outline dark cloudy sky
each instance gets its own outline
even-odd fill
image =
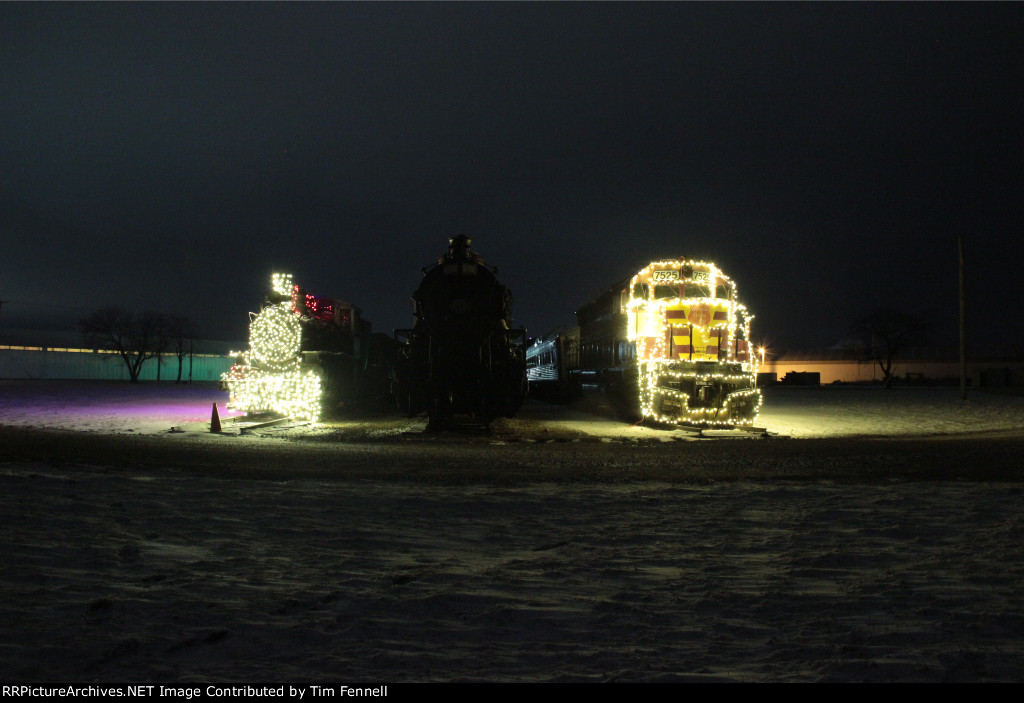
[[[411,324],[410,294],[453,234],[465,233],[513,292],[516,321],[539,333],[566,319],[594,293],[660,257],[691,256],[712,259],[734,279],[755,317],[755,335],[778,347],[827,347],[846,337],[852,321],[880,303],[928,314],[935,322],[936,342],[956,344],[956,235],[967,241],[972,343],[1024,343],[1020,243],[1024,230],[1024,4],[752,3],[2,3],[0,7],[0,295],[0,325],[70,320],[109,304],[190,315],[215,339],[243,339],[273,270],[289,271],[312,292],[351,301],[382,331]]]

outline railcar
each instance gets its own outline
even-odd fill
[[[581,394],[584,376],[579,364],[580,328],[576,326],[565,326],[553,330],[530,341],[526,350],[526,363],[530,397],[556,402],[568,402]]]
[[[750,343],[751,314],[739,300],[736,284],[712,263],[682,259],[655,261],[630,277],[615,283],[577,310],[577,325],[536,340],[526,351],[531,386],[552,388],[559,397],[571,396],[586,382],[602,386],[631,415],[661,423],[709,427],[740,427],[754,424],[763,398],[755,382],[759,360]]]
[[[511,327],[511,291],[498,281],[495,268],[486,265],[481,257],[470,249],[471,239],[461,234],[450,239],[448,251],[434,266],[424,269],[423,279],[413,295],[414,323],[412,329],[395,329],[395,338],[399,346],[392,389],[399,407],[411,416],[426,412],[429,419],[428,428],[435,430],[466,421],[486,427],[497,416],[513,416],[525,399],[527,387],[525,367],[525,329]]]

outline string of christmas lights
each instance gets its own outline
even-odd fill
[[[281,303],[264,308],[259,315],[254,316],[250,324],[250,358],[261,365],[265,370],[277,372],[286,372],[295,370],[299,364],[299,352],[301,348],[302,327],[299,318],[292,310],[290,303]]]
[[[229,390],[228,408],[251,414],[273,412],[297,419],[316,422],[320,414],[322,390],[322,381],[318,369],[301,369],[302,324],[290,300],[264,307],[259,314],[252,315],[250,326],[250,349],[241,355],[243,360],[221,376]],[[291,275],[274,273],[271,280],[271,291],[281,296],[290,296],[294,288]]]
[[[271,277],[271,289],[273,293],[282,296],[288,296],[292,295],[293,289],[292,274],[280,273],[274,273]]]
[[[756,379],[759,358],[750,353],[749,342],[752,316],[738,300],[737,286],[712,263],[692,260],[665,260],[651,263],[632,278],[623,311],[628,315],[627,338],[635,343],[639,373],[638,382],[641,412],[645,418],[664,423],[695,422],[704,425],[732,426],[754,424],[763,400]],[[694,402],[701,393],[726,394],[720,401],[701,406]],[[699,368],[700,362],[714,362],[713,371]],[[693,391],[677,389],[685,382]]]

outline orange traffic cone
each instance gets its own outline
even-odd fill
[[[212,409],[210,428],[210,433],[219,433],[222,431],[217,404],[214,401]]]

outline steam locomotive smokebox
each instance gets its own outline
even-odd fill
[[[471,240],[463,235],[450,239],[448,252],[433,266],[425,270],[423,279],[413,295],[414,327],[396,331],[396,338],[400,342],[393,388],[398,405],[412,416],[426,411],[434,428],[450,424],[455,416],[466,416],[484,427],[497,415],[512,416],[522,404],[526,391],[525,356],[525,330],[511,328],[511,292],[497,280],[495,269],[486,265],[481,257],[470,249]]]

